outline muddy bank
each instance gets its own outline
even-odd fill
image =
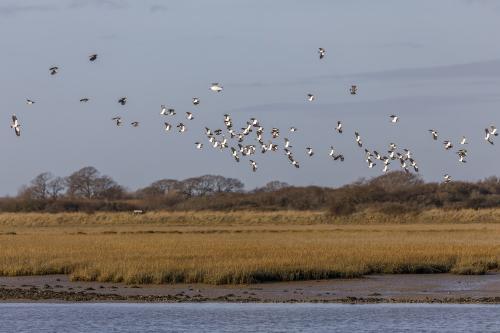
[[[128,285],[116,283],[86,282],[72,282],[64,275],[13,277],[0,277],[0,301],[71,302],[281,302],[285,303],[298,302],[376,303],[417,302],[440,303],[500,303],[500,273],[478,276],[461,276],[445,274],[399,275],[374,275],[359,279],[266,283],[253,285],[219,286],[196,284],[150,285]]]

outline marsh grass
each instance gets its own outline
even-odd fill
[[[378,273],[434,273],[479,274],[498,269],[500,261],[500,224],[490,223],[500,221],[497,210],[447,212],[438,210],[414,217],[418,223],[390,223],[386,220],[363,220],[369,224],[359,224],[359,220],[333,220],[324,214],[302,212],[248,213],[150,213],[139,216],[121,213],[95,214],[0,214],[0,275],[14,276],[21,275],[70,274],[72,280],[122,282],[133,284],[166,283],[190,283],[231,284],[335,278],[349,278]],[[448,220],[458,220],[461,224],[449,224]]]

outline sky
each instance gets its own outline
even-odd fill
[[[369,170],[362,150],[354,143],[354,130],[360,133],[366,148],[385,153],[390,142],[411,150],[426,181],[441,181],[445,172],[458,180],[476,180],[498,174],[500,159],[500,136],[493,147],[484,141],[484,128],[490,125],[500,126],[500,2],[492,0],[421,0],[270,1],[258,0],[167,1],[151,0],[1,0],[0,5],[0,118],[0,195],[13,195],[39,173],[48,171],[61,177],[90,164],[133,191],[161,178],[181,179],[206,174],[218,174],[241,179],[249,190],[275,179],[295,185],[339,186],[363,177],[370,178],[381,174],[381,163]],[[289,138],[301,169],[292,167],[281,151],[251,157],[260,165],[256,173],[252,172],[247,158],[236,164],[228,152],[210,148],[203,127],[222,128],[224,113],[231,115],[236,128],[243,127],[250,117],[257,118],[268,134],[272,127],[281,128],[281,137],[275,141],[282,146],[284,136]],[[452,140],[457,148],[463,135],[469,139],[467,164],[460,164],[454,151],[444,151],[442,140]],[[186,124],[188,130],[184,134],[163,131],[163,121]],[[18,138],[9,126],[11,114],[17,114],[22,126],[22,135]],[[161,103],[175,108],[178,116],[167,118],[159,115]],[[345,162],[335,162],[327,155],[332,145],[345,156]],[[224,89],[220,94],[209,91],[211,82],[220,82]],[[117,128],[111,120],[117,114],[123,118],[124,126]],[[338,119],[345,125],[341,136],[333,130]],[[428,131],[432,128],[439,131],[439,141],[433,141]],[[48,68],[55,65],[61,67],[58,75],[50,76]],[[358,85],[358,94],[353,96],[347,91],[352,83]],[[319,60],[317,51],[320,46],[327,50],[326,58]],[[397,114],[401,120],[395,125],[390,123],[390,114]],[[189,121],[183,116],[186,111],[194,112],[195,120]],[[121,96],[128,96],[126,107],[116,103]],[[94,52],[100,56],[91,64],[87,57]],[[196,140],[206,144],[201,152],[195,148]],[[307,93],[313,93],[317,98],[312,103],[306,100]],[[308,158],[305,148],[311,146],[316,154]],[[191,98],[200,97],[200,105],[192,106]],[[299,128],[294,134],[286,131],[291,125]],[[140,126],[134,129],[128,124],[139,120]],[[81,97],[90,97],[89,103],[79,103]],[[26,97],[36,101],[34,105],[26,105]],[[252,136],[245,143],[256,143]],[[401,170],[394,162],[392,170]]]

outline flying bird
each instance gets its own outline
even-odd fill
[[[412,158],[411,151],[407,149],[403,149],[405,153],[404,155],[404,159],[410,159]]]
[[[465,136],[463,136],[460,142],[461,146],[462,145],[468,144],[467,139]]]
[[[490,134],[495,135],[493,136],[498,136],[498,132],[496,127],[492,125],[490,125],[489,130]]]
[[[224,89],[223,88],[219,83],[212,83],[210,87],[210,90],[214,92],[220,92]]]
[[[408,164],[409,166],[411,162],[407,162],[409,161],[405,159],[401,159],[400,157],[399,161],[402,169],[407,173],[409,172],[408,168]]]
[[[93,62],[97,59],[98,55],[97,54],[93,54],[89,56],[89,61],[92,62]]]
[[[257,163],[253,160],[250,160],[251,168],[252,166],[252,171],[254,172],[256,171],[258,167]]]
[[[319,59],[323,59],[324,58],[326,54],[326,50],[323,48],[321,47],[318,49]]]
[[[167,108],[165,105],[161,105],[161,110],[160,115],[176,115],[175,109],[171,108]]]
[[[337,121],[337,125],[335,129],[338,133],[342,134],[343,130],[342,128],[342,124],[341,121]]]
[[[27,105],[31,105],[35,104],[35,101],[34,101],[30,99],[26,99],[26,103]]]
[[[453,146],[452,142],[451,142],[447,140],[443,142],[445,150],[449,150],[449,149],[453,148]]]
[[[366,159],[367,164],[368,162],[368,168],[370,168],[370,169],[374,167],[375,165],[376,167],[376,163],[374,163],[369,157],[368,159]]]
[[[59,69],[60,68],[56,66],[52,66],[54,67],[49,68],[50,75],[56,75],[58,73]]]
[[[335,161],[339,159],[340,159],[341,162],[345,161],[344,160],[344,155],[340,154],[333,157],[333,158]]]
[[[445,174],[443,177],[444,179],[444,183],[448,183],[451,182],[452,179],[450,175],[449,174]]]
[[[116,122],[116,126],[121,126],[122,124],[122,120],[120,116],[115,116],[117,117],[113,117],[112,120]]]
[[[135,121],[131,123],[131,126],[134,127],[138,127],[139,126],[139,122],[137,121]]]
[[[344,160],[344,156],[341,154],[336,154],[333,146],[330,147],[329,157],[330,155],[333,159],[335,161],[339,160],[343,162]]]
[[[203,148],[203,144],[199,142],[195,142],[195,145],[198,150],[201,150]]]
[[[362,148],[362,141],[360,136],[358,132],[355,132],[355,138],[356,142],[360,148],[361,146]]]
[[[351,95],[356,95],[357,93],[358,88],[357,87],[356,85],[351,85],[350,92]]]
[[[492,135],[488,129],[487,127],[485,130],[485,134],[486,133],[484,140],[485,138],[485,142],[486,141],[492,145],[494,145],[494,144],[493,140]]]
[[[222,141],[220,143],[221,149],[227,148],[228,146],[227,142],[227,138],[223,137]]]
[[[418,173],[419,171],[418,165],[417,164],[415,160],[411,158],[408,160],[410,161],[410,165],[414,168],[414,171]]]
[[[182,133],[186,131],[186,127],[183,123],[179,123],[176,127],[177,127],[179,132]]]
[[[231,154],[236,161],[237,162],[241,161],[240,160],[240,156],[239,158],[238,151],[233,147],[231,147]]]
[[[192,100],[192,104],[195,105],[199,105],[200,103],[200,99],[196,97],[193,97]]]
[[[465,149],[461,149],[456,152],[459,157],[459,162],[465,163],[468,162],[464,159],[467,157],[467,150]]]
[[[494,144],[493,140],[493,136],[498,136],[497,128],[495,126],[491,125],[489,128],[485,128],[485,132],[486,134],[484,139],[492,145]]]
[[[193,120],[194,118],[193,114],[190,112],[186,112],[186,118],[189,120]]]
[[[307,95],[307,99],[310,103],[311,102],[315,100],[315,96],[313,94],[309,93]]]
[[[435,130],[431,129],[428,131],[432,134],[432,138],[435,140],[439,139],[438,138],[438,132]]]
[[[292,128],[291,126],[289,130],[291,131],[289,132],[295,132],[299,130],[297,128],[292,126]]]
[[[83,103],[85,103],[89,101],[89,98],[81,98],[79,101]]]
[[[391,118],[391,122],[393,123],[397,123],[399,119],[399,117],[395,115],[391,115],[390,118]]]
[[[314,152],[312,148],[311,147],[307,147],[306,150],[307,153],[310,157],[314,155]]]
[[[21,133],[20,132],[20,128],[21,126],[16,115],[14,113],[12,116],[12,122],[10,126],[13,130],[14,129],[16,136],[18,136],[19,137]]]
[[[166,122],[164,122],[164,126],[165,126],[164,130],[167,132],[170,131],[171,127],[172,127],[171,124],[170,124]]]
[[[121,97],[118,101],[119,104],[124,105],[127,103],[127,97]]]
[[[284,148],[292,148],[292,145],[291,147],[290,142],[288,138],[284,138],[285,143]]]
[[[370,159],[373,155],[369,150],[365,148],[364,150],[365,152],[365,157],[366,159]]]

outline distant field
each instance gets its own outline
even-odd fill
[[[320,212],[226,213],[213,212],[185,213],[152,213],[136,216],[124,213],[68,214],[0,214],[0,275],[35,275],[62,273],[70,274],[72,279],[137,283],[170,283],[175,282],[225,284],[351,277],[377,273],[401,273],[450,272],[462,274],[479,274],[498,269],[500,262],[500,210],[460,211],[447,212],[436,210],[412,216],[371,215],[366,212],[346,218],[332,218]]]

